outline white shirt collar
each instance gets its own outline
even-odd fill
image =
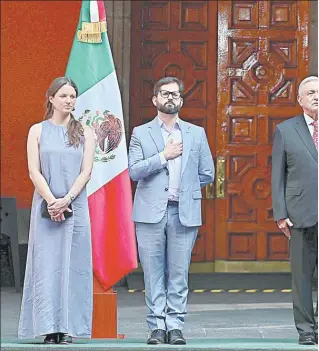
[[[314,121],[311,117],[304,112],[303,114],[306,122],[308,126],[309,125],[313,125],[312,124]]]
[[[180,127],[180,120],[178,116],[174,124],[173,128],[175,128],[177,125],[179,129]],[[166,124],[161,120],[159,116],[157,116],[158,122],[160,127],[161,127]]]

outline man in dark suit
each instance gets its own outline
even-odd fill
[[[318,77],[311,76],[304,79],[299,86],[298,95],[298,101],[303,110],[303,114],[287,120],[279,124],[275,129],[272,156],[272,197],[274,218],[278,226],[290,241],[290,260],[292,276],[292,288],[293,308],[295,324],[299,335],[299,345],[313,345],[318,343],[318,326],[314,314],[312,294],[312,278],[318,262],[318,126],[317,122],[318,112]]]

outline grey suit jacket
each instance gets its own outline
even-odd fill
[[[276,126],[274,137],[272,155],[272,199],[274,219],[277,220],[289,217],[295,228],[304,228],[312,226],[318,222],[318,154],[303,115],[300,115],[285,121]]]
[[[164,215],[167,207],[168,197],[169,174],[167,168],[162,166],[159,153],[163,151],[165,147],[159,124],[156,118],[150,122],[135,128],[134,128],[131,139],[129,149],[129,169],[130,175],[133,181],[138,181],[137,188],[135,194],[132,219],[136,222],[149,223],[156,223],[160,222]],[[183,145],[180,191],[179,198],[179,215],[181,223],[186,227],[199,226],[202,224],[201,217],[201,188],[214,181],[214,165],[204,129],[184,121],[180,119],[180,126],[182,135]]]

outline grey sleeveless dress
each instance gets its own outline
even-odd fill
[[[91,236],[88,203],[85,187],[72,204],[73,216],[62,222],[57,222],[41,217],[40,209],[43,199],[36,190],[33,197],[30,227],[28,252],[18,335],[21,338],[32,338],[42,335],[58,332],[66,333],[74,337],[79,337],[83,338],[91,336],[92,316],[93,284],[91,248]],[[63,126],[57,126],[47,120],[42,123],[42,129],[39,148],[40,156],[41,171],[53,194],[57,198],[64,197],[72,186],[80,171],[83,155],[83,143],[77,148],[67,146],[67,128]]]

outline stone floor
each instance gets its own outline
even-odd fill
[[[289,290],[269,292],[190,292],[188,302],[188,313],[183,334],[188,340],[188,344],[182,347],[163,345],[154,347],[144,344],[148,334],[145,318],[147,312],[144,302],[144,292],[129,293],[127,289],[118,288],[118,333],[126,334],[124,340],[104,340],[100,339],[80,340],[67,348],[81,350],[151,350],[159,349],[164,350],[224,350],[300,350],[307,349],[316,350],[318,347],[301,347],[298,343],[292,315],[291,294]],[[17,332],[21,295],[16,293],[11,289],[1,289],[1,349],[10,351],[19,350],[39,350],[44,348],[48,350],[56,350],[65,349],[65,346],[49,346],[41,344],[42,339],[31,340],[23,343],[17,339]]]

